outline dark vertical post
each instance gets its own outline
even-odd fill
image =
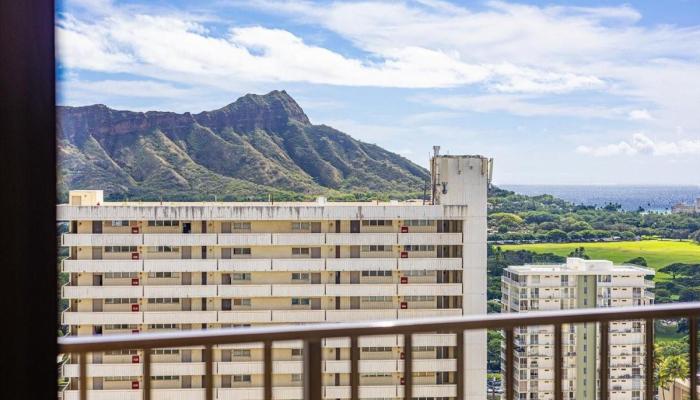
[[[87,375],[86,371],[87,357],[87,353],[80,353],[79,360],[79,400],[87,400]]]
[[[272,369],[273,365],[272,356],[272,341],[265,341],[264,344],[264,400],[272,400]]]
[[[464,398],[464,356],[464,331],[459,331],[456,336],[456,377],[455,382],[457,386],[457,400],[463,400]]]
[[[554,379],[554,400],[563,400],[562,381],[562,363],[562,324],[558,324],[554,326],[554,366],[555,370]]]
[[[142,374],[143,378],[143,400],[151,400],[151,355],[152,349],[143,349],[143,370]]]
[[[601,321],[600,324],[600,393],[600,400],[608,400],[609,396],[609,321]]]
[[[3,347],[3,381],[12,383],[4,386],[2,396],[3,400],[56,398],[58,373],[56,336],[58,331],[57,282],[56,176],[55,99],[54,0],[24,0],[20,1],[0,1],[0,121],[3,130],[0,136],[0,158],[2,162],[0,208],[4,210],[3,225],[6,229],[2,242],[7,250],[3,254],[3,298],[12,299],[13,306],[5,307],[3,322],[12,329],[12,345]]]
[[[322,400],[322,362],[321,341],[318,339],[307,339],[304,343],[304,400]]]
[[[213,400],[214,396],[213,395],[213,353],[211,345],[206,345],[204,350],[205,366],[205,400]]]
[[[505,384],[505,400],[514,400],[514,335],[513,328],[509,328],[505,330],[506,349]]]
[[[413,355],[412,334],[405,334],[404,337],[404,400],[412,400],[413,396],[412,394],[413,384]]]
[[[645,400],[653,400],[655,388],[654,385],[654,319],[646,319],[645,324],[646,331],[645,340]]]
[[[689,342],[690,374],[690,400],[697,400],[697,381],[698,363],[697,359],[698,347],[698,340],[697,336],[698,332],[697,316],[691,316],[688,318],[689,328],[689,334],[690,338]]]
[[[359,399],[359,361],[360,351],[358,343],[358,336],[353,336],[350,340],[350,356],[351,360],[350,377],[350,384],[351,388],[350,397],[353,400]]]

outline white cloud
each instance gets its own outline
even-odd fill
[[[155,16],[135,7],[120,9],[106,1],[91,9],[101,10],[111,6],[108,15],[95,15],[87,21],[70,14],[61,15],[57,30],[59,61],[68,68],[104,72],[123,72],[195,84],[250,81],[257,82],[302,82],[337,85],[410,88],[436,88],[483,84],[497,92],[559,93],[582,89],[601,88],[604,84],[602,80],[594,76],[547,68],[520,65],[500,60],[496,62],[470,61],[453,48],[446,46],[433,46],[429,43],[399,43],[389,46],[369,46],[363,49],[372,54],[368,57],[352,58],[323,47],[311,45],[289,31],[258,26],[233,26],[225,36],[212,35],[206,27],[196,19],[178,14]],[[444,10],[449,4],[438,2],[425,2],[431,10]]]
[[[653,120],[653,118],[649,112],[647,110],[643,109],[634,109],[636,110],[631,110],[628,114],[629,119],[632,120],[639,120],[648,121]]]
[[[632,136],[631,140],[599,146],[581,146],[577,147],[576,151],[583,154],[587,154],[598,157],[625,155],[631,156],[636,155],[671,156],[686,155],[700,155],[700,138],[694,139],[683,139],[675,141],[662,141],[654,140],[642,133],[637,133]]]

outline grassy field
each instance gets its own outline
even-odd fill
[[[504,250],[527,250],[539,253],[553,253],[558,255],[565,256],[578,247],[584,247],[587,255],[592,259],[606,259],[617,263],[621,263],[636,257],[644,257],[651,268],[658,269],[675,262],[688,263],[700,263],[700,244],[688,241],[654,240],[645,240],[643,241],[588,243],[545,243],[518,245],[505,245],[499,246]],[[656,280],[664,280],[670,277],[665,274],[657,274]]]

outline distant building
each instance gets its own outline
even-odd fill
[[[654,284],[644,279],[646,275],[653,275],[655,271],[635,266],[615,265],[609,261],[568,258],[564,264],[511,266],[506,269],[502,278],[502,312],[524,312],[540,310],[558,310],[601,307],[638,306],[653,303],[653,296],[649,290]],[[515,330],[514,365],[514,387],[516,399],[540,399],[549,400],[554,398],[554,337],[553,328],[549,326],[532,326]],[[617,400],[640,400],[646,374],[644,370],[644,353],[645,327],[641,321],[617,321],[610,323],[610,398]],[[597,369],[599,338],[597,324],[566,325],[562,326],[563,375],[565,379],[562,386],[565,399],[595,400],[597,391]]]
[[[676,379],[666,387],[661,389],[661,394],[660,399],[665,400],[686,400],[690,398],[690,384],[689,379]]]
[[[683,213],[687,214],[700,213],[700,197],[696,199],[695,204],[678,203],[672,207],[672,213]]]
[[[229,327],[393,319],[486,314],[486,203],[492,163],[482,156],[443,156],[436,153],[431,161],[433,205],[420,202],[382,202],[334,203],[321,198],[314,202],[236,203],[104,202],[102,190],[69,191],[69,203],[57,206],[58,219],[70,225],[61,242],[70,252],[61,269],[71,277],[61,292],[70,305],[62,316],[71,336],[122,334],[207,329]],[[414,335],[414,397],[453,399],[456,395],[456,335],[444,333]],[[403,344],[401,336],[361,337],[360,385],[366,397],[392,399],[403,398]],[[132,350],[91,353],[88,359],[86,384],[90,400],[140,399],[142,354]],[[262,399],[262,344],[218,346],[213,351],[216,370],[213,383],[218,399]],[[172,348],[153,351],[153,398],[202,399],[204,353],[201,349]],[[275,398],[295,399],[302,398],[302,343],[278,342],[273,349]],[[323,381],[325,398],[349,399],[349,340],[325,339]],[[469,356],[465,371],[464,400],[483,400],[486,396],[486,332],[465,332],[463,349]],[[78,365],[74,357],[64,365],[64,374],[71,382],[66,399],[77,399]]]

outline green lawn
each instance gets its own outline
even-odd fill
[[[553,253],[558,255],[565,256],[578,247],[584,247],[587,255],[592,259],[606,259],[617,263],[621,263],[636,257],[644,257],[652,268],[657,269],[676,262],[687,263],[700,263],[700,244],[688,241],[654,240],[645,240],[643,241],[587,243],[546,243],[515,245],[501,245],[502,250],[528,250],[539,253]],[[658,274],[655,280],[664,280],[670,277],[665,274]]]

